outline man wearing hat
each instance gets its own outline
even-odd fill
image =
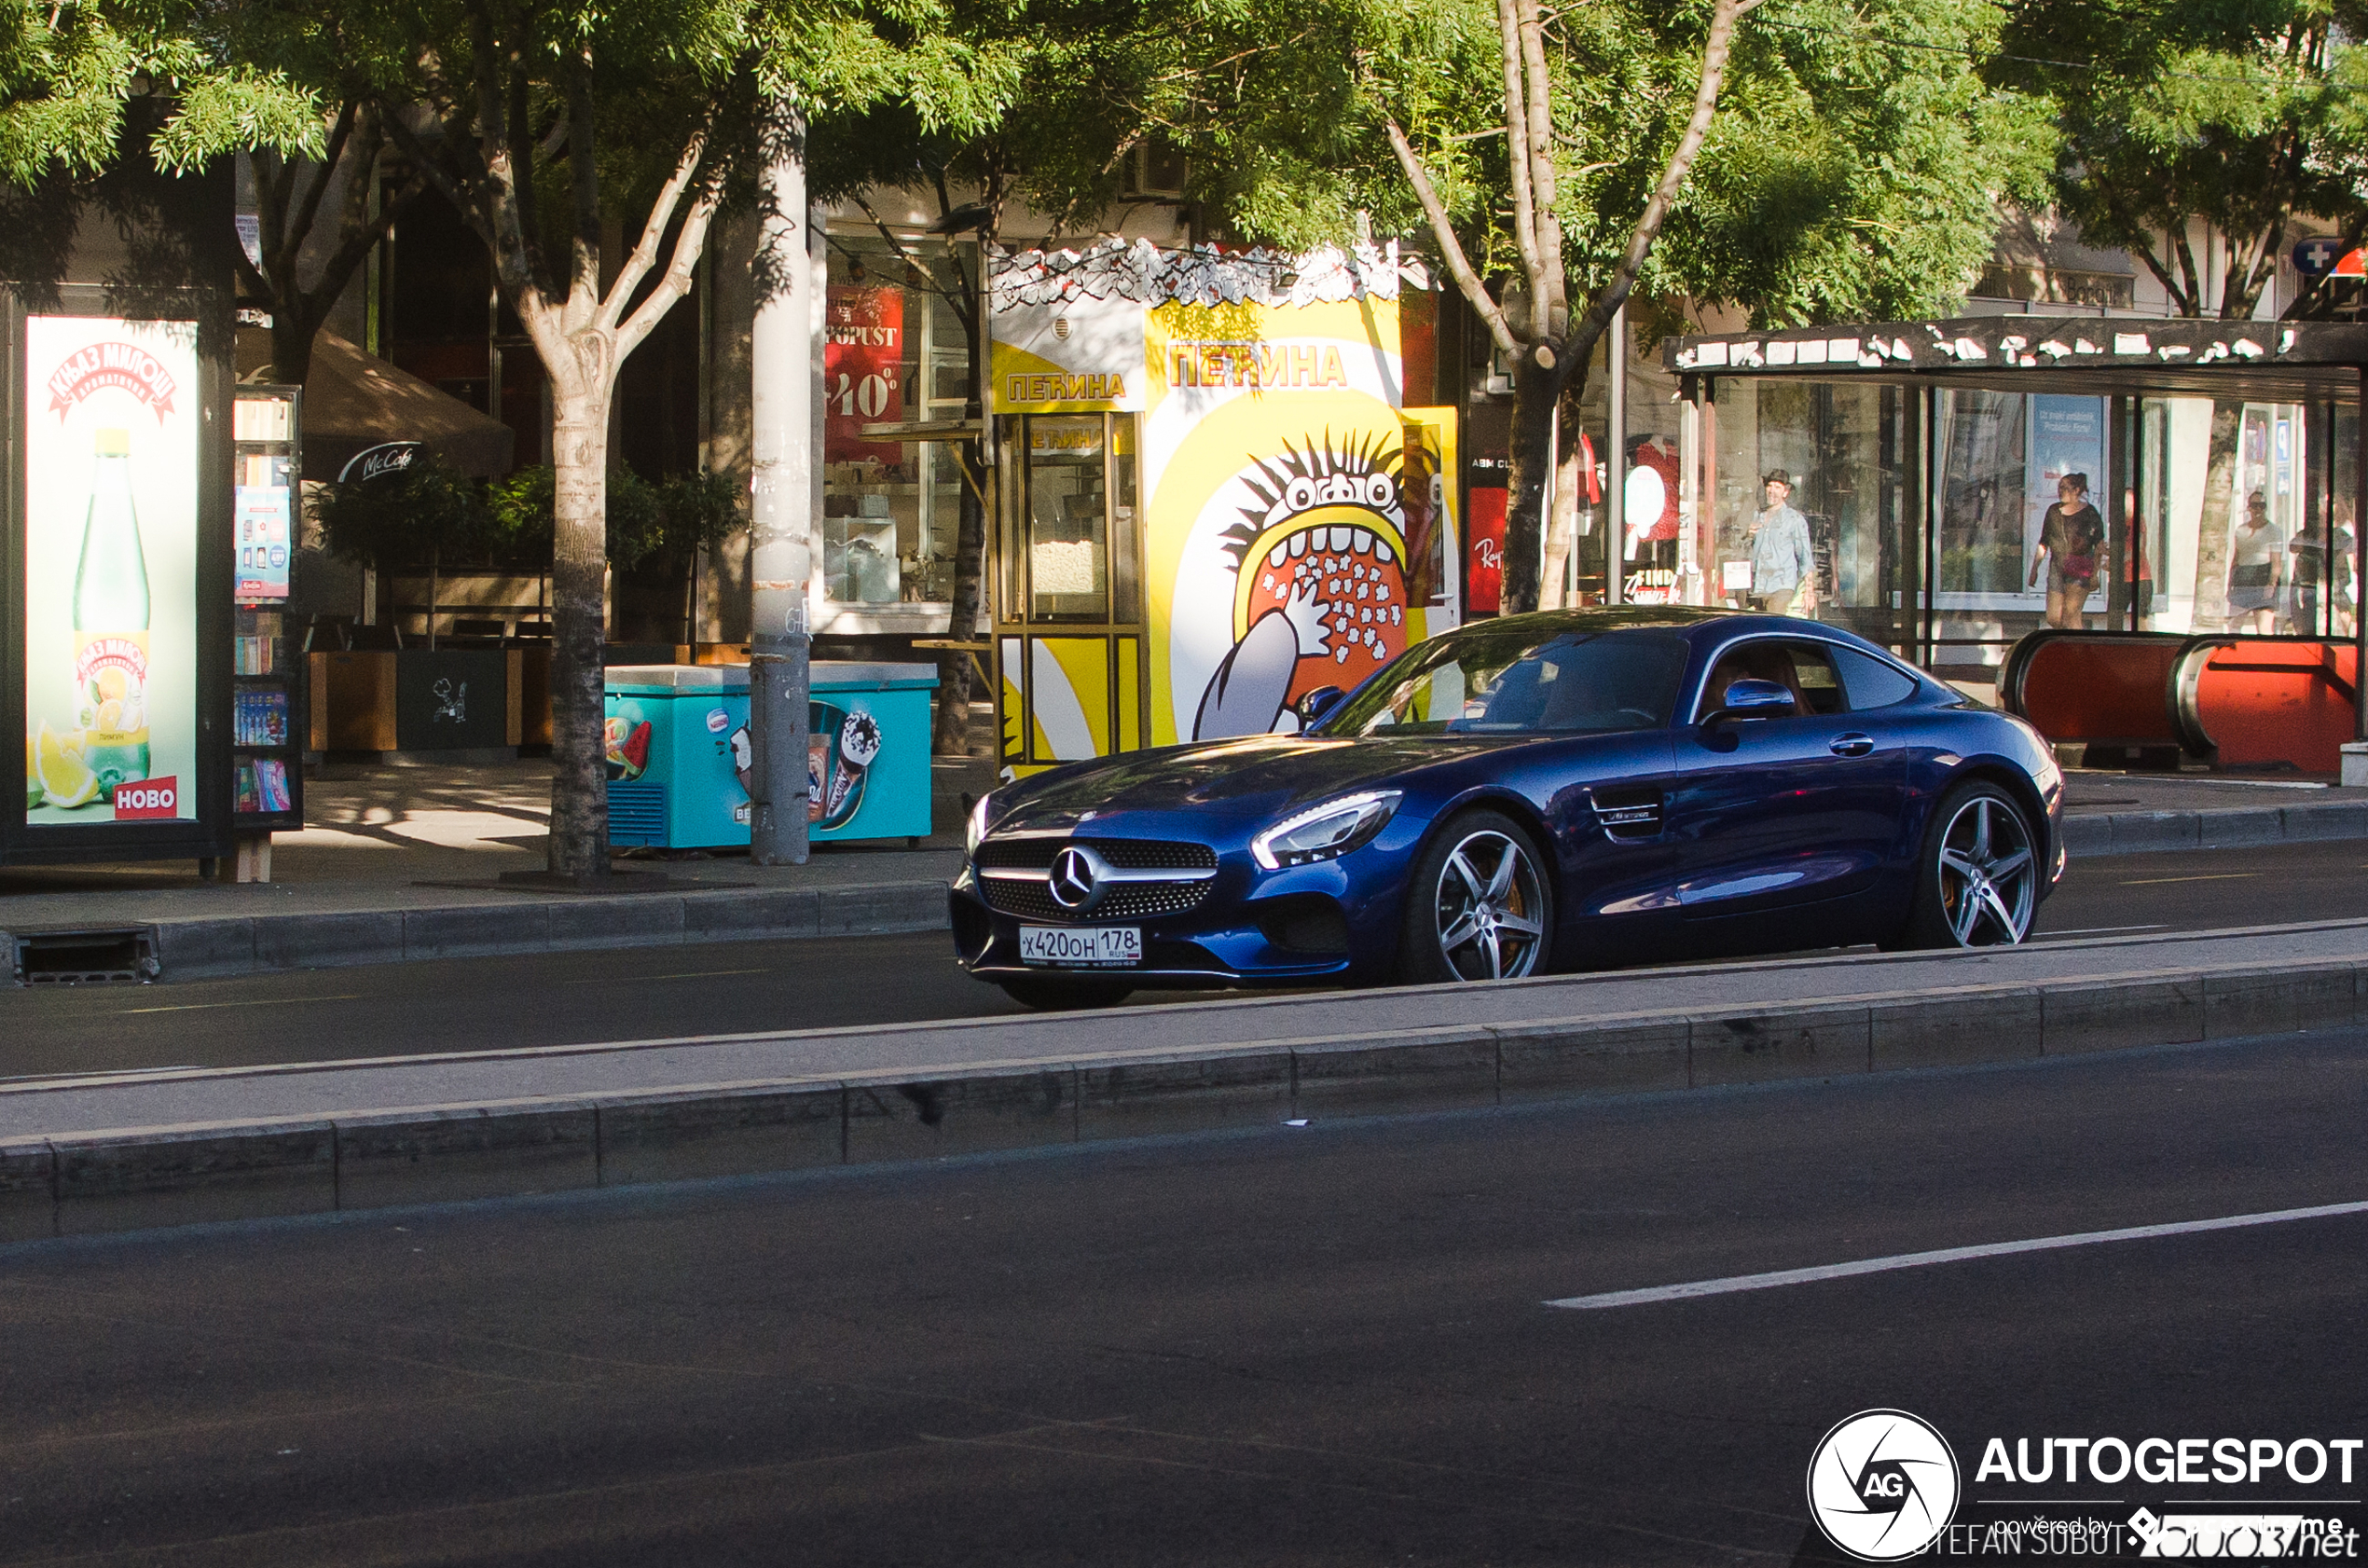
[[[1788,503],[1793,486],[1788,471],[1778,468],[1768,471],[1763,481],[1767,506],[1757,516],[1744,537],[1752,560],[1751,607],[1764,614],[1792,613],[1797,595],[1801,614],[1813,616],[1815,610],[1814,556],[1806,517]]]

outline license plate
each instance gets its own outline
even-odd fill
[[[1019,951],[1022,961],[1028,965],[1065,967],[1115,967],[1139,965],[1142,959],[1140,928],[1049,928],[1022,926],[1019,936]]]

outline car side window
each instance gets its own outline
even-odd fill
[[[1846,710],[1844,692],[1831,657],[1823,644],[1803,640],[1760,638],[1733,646],[1721,655],[1704,686],[1695,715],[1698,723],[1723,704],[1726,690],[1734,681],[1749,679],[1771,681],[1785,686],[1796,697],[1796,715],[1831,715]]]
[[[1918,681],[1896,667],[1871,655],[1846,647],[1833,650],[1852,711],[1862,711],[1892,706],[1907,700],[1918,691]]]

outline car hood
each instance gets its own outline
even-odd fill
[[[1393,786],[1426,770],[1452,765],[1476,754],[1521,743],[1511,737],[1426,736],[1337,738],[1287,736],[1260,736],[1133,753],[1094,763],[1078,764],[1004,788],[1005,805],[996,816],[995,829],[1046,831],[1072,827],[1088,814],[1105,821],[1127,814],[1192,810],[1195,814],[1262,818],[1283,809],[1365,788]]]

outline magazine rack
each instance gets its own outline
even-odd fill
[[[303,827],[302,745],[305,661],[284,614],[300,527],[300,388],[250,383],[235,388],[233,428],[237,600],[231,736],[233,827],[238,851],[238,881],[268,881],[270,833]]]

